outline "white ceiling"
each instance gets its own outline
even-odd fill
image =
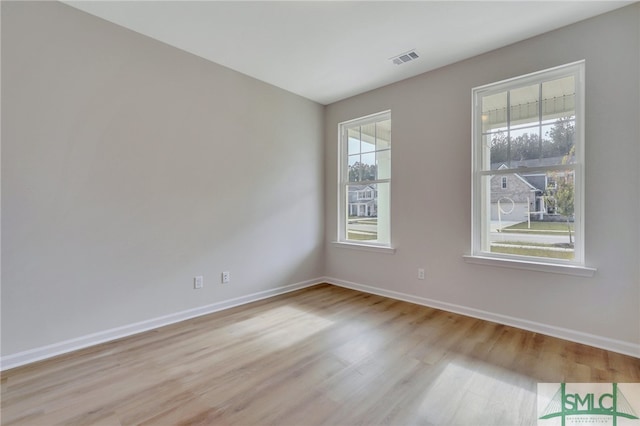
[[[320,103],[327,104],[437,68],[633,3],[616,1],[359,1],[183,1],[64,1],[64,3],[168,44]],[[401,65],[394,65],[389,59],[414,48],[421,58]]]

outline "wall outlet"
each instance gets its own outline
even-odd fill
[[[425,279],[425,269],[423,268],[419,268],[418,271],[418,279],[423,280]]]
[[[196,276],[194,279],[194,289],[199,289],[203,288],[203,276]]]
[[[230,272],[226,271],[221,273],[221,282],[224,283],[229,283],[230,281]]]

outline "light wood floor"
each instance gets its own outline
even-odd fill
[[[524,425],[536,423],[536,387],[538,382],[640,382],[640,360],[510,327],[329,285],[318,286],[169,326],[2,373],[2,425],[102,424],[107,425],[149,424],[274,425],[380,425]]]

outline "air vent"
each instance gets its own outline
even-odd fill
[[[420,57],[419,56],[415,51],[416,50],[413,50],[406,52],[391,58],[389,59],[396,65],[400,65],[405,63],[416,59]]]

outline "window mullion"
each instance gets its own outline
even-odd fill
[[[510,169],[511,165],[511,107],[510,98],[511,92],[507,90],[507,96],[506,105],[507,109],[506,113],[507,131],[507,163]]]
[[[542,82],[538,86],[538,119],[539,127],[538,136],[539,158],[542,159],[543,157],[543,151],[542,146],[543,148],[542,137],[542,124],[543,110],[542,87]]]

